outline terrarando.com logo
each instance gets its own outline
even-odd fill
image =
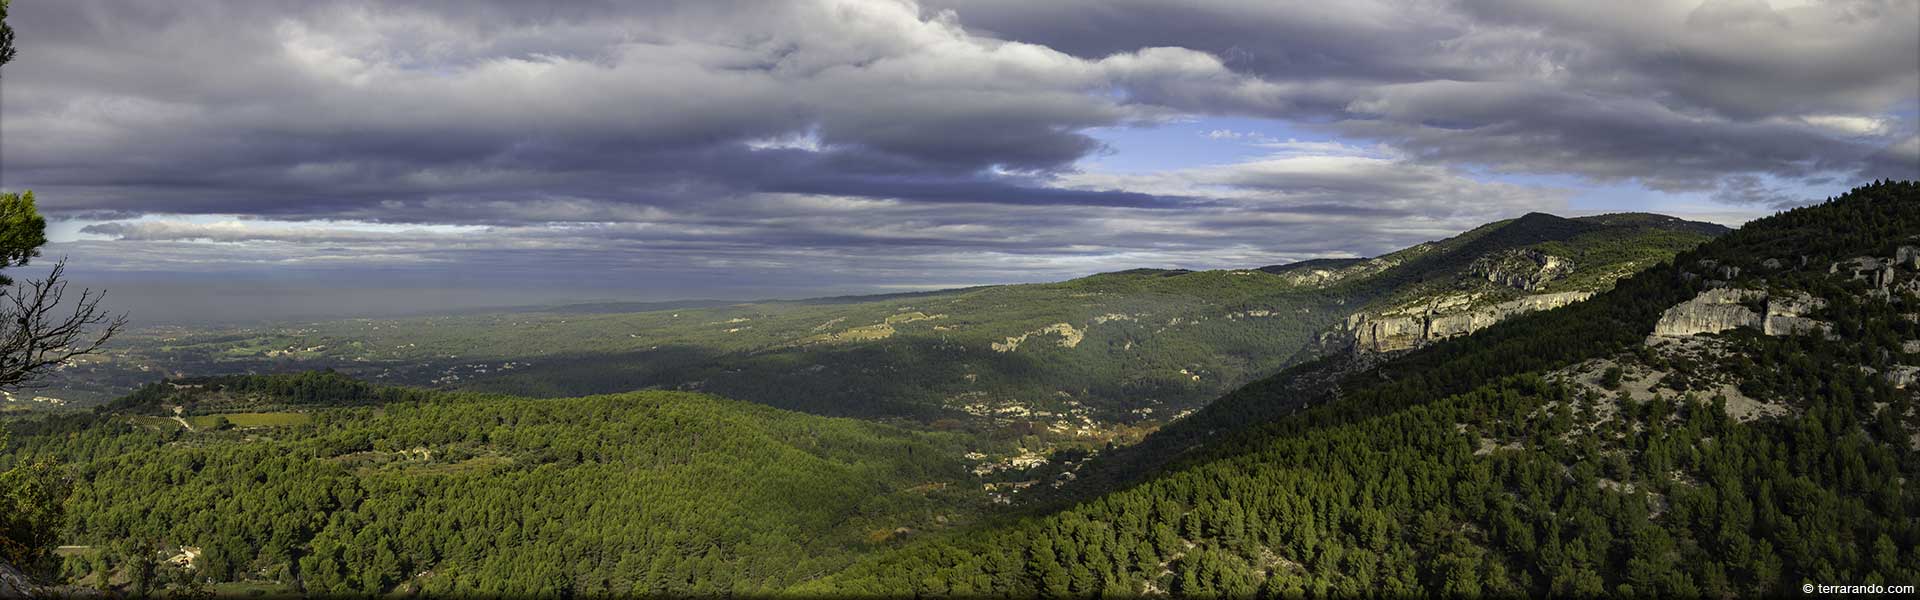
[[[1915,594],[1915,585],[1896,585],[1890,586],[1877,584],[1859,585],[1834,585],[1805,583],[1802,587],[1803,593],[1813,594]]]

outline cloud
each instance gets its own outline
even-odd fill
[[[1920,176],[1920,160],[1903,151],[1920,102],[1920,5],[1896,0],[1846,0],[1775,8],[1762,0],[1584,2],[1489,0],[1410,2],[1387,0],[1305,4],[1216,0],[1171,4],[1137,0],[1066,0],[1044,3],[1003,0],[935,1],[935,5],[958,11],[970,25],[1006,38],[1046,45],[1082,57],[1103,56],[1139,46],[1178,46],[1220,57],[1224,66],[1251,79],[1241,87],[1260,91],[1226,95],[1198,85],[1181,105],[1196,110],[1263,116],[1319,125],[1331,133],[1389,143],[1430,161],[1526,173],[1574,174],[1600,181],[1635,180],[1662,190],[1710,190],[1725,175],[1807,178],[1837,174],[1856,179]]]
[[[1149,48],[1088,61],[1036,45],[973,36],[949,13],[925,14],[911,3],[818,1],[795,3],[660,3],[620,11],[579,9],[547,15],[497,7],[471,13],[365,3],[306,5],[192,2],[127,12],[92,2],[58,3],[19,13],[29,53],[10,69],[6,117],[7,183],[57,189],[51,209],[134,210],[161,202],[178,211],[324,215],[389,201],[534,188],[648,203],[747,192],[851,192],[879,196],[1011,195],[998,174],[1061,171],[1100,147],[1084,130],[1169,115],[1170,108],[1127,97],[1125,89],[1199,81],[1230,88],[1245,81],[1205,54],[1175,48]],[[1089,197],[1029,190],[1032,201],[1089,202]]]
[[[1723,204],[1735,206],[1756,206],[1778,211],[1814,204],[1824,199],[1809,197],[1797,190],[1788,189],[1777,182],[1756,176],[1746,175],[1736,175],[1724,179],[1712,193],[1712,199]]]
[[[1382,155],[1339,144],[1291,141],[1276,143],[1272,154],[1230,164],[1169,170],[1137,175],[1079,174],[1062,178],[1063,184],[1102,188],[1120,188],[1147,191],[1205,190],[1228,210],[1281,212],[1295,219],[1324,219],[1335,215],[1360,221],[1431,222],[1435,231],[1462,230],[1476,224],[1526,212],[1565,210],[1567,191],[1542,187],[1479,181],[1453,169],[1410,162],[1402,157]]]
[[[251,218],[146,217],[93,223],[80,229],[91,237],[55,248],[93,272],[259,273],[292,270],[405,282],[427,274],[469,285],[500,278],[582,287],[630,285],[667,289],[737,287],[750,280],[764,293],[864,289],[872,284],[926,286],[1053,280],[1142,266],[1200,268],[1246,267],[1312,258],[1372,255],[1447,236],[1486,221],[1534,210],[1565,211],[1566,190],[1481,182],[1446,168],[1358,154],[1300,155],[1283,152],[1235,163],[1134,175],[1075,173],[1052,179],[1056,190],[1127,188],[1155,198],[1162,192],[1205,192],[1172,210],[1163,207],[989,202],[934,202],[827,194],[761,193],[641,211],[623,203],[574,198],[515,203],[440,200],[420,210],[461,221],[496,221],[486,226],[422,226],[350,221],[293,221]],[[713,281],[720,273],[738,282]]]
[[[329,244],[365,242],[426,240],[451,237],[463,230],[469,233],[476,232],[471,228],[460,228],[456,231],[384,228],[374,229],[364,225],[348,227],[327,224],[305,223],[291,224],[281,223],[267,224],[238,220],[229,220],[207,223],[173,220],[91,223],[79,229],[83,233],[106,236],[128,241],[202,241],[226,243],[252,242],[256,241]]]
[[[1088,130],[1196,114],[1249,114],[1294,120],[1342,136],[1387,142],[1429,162],[1643,181],[1662,189],[1703,189],[1725,174],[1902,176],[1916,169],[1901,148],[1914,123],[1885,113],[1920,86],[1911,3],[1862,3],[1778,10],[1718,1],[1693,10],[1634,5],[1365,2],[1301,6],[1215,1],[1177,8],[1156,3],[820,1],[805,2],[669,2],[531,10],[516,3],[441,4],[186,2],[134,9],[88,1],[39,4],[18,12],[28,54],[9,68],[4,117],[7,186],[44,188],[54,210],[174,211],[323,217],[436,198],[546,194],[656,205],[759,192],[1134,205],[1154,202],[1137,196],[1062,194],[1040,180],[1005,177],[1069,172],[1101,146]]]
[[[858,0],[532,3],[519,1],[333,2],[206,0],[134,4],[73,0],[14,6],[21,53],[0,87],[0,188],[36,188],[45,209],[86,235],[61,247],[107,270],[347,269],[376,260],[393,268],[606,281],[608,272],[704,286],[740,274],[820,286],[1048,279],[1125,266],[1228,266],[1384,251],[1529,210],[1564,210],[1570,191],[1510,183],[1523,173],[1709,194],[1723,203],[1776,205],[1821,182],[1920,175],[1920,4],[1858,0],[1775,8],[1762,2],[1644,3],[1359,0],[1339,3],[945,0]],[[1097,170],[1105,132],[1230,116],[1233,126],[1205,126],[1206,138],[1260,156],[1213,156],[1213,164],[1118,174]]]

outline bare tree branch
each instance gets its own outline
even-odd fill
[[[6,300],[0,324],[0,389],[36,389],[45,386],[43,379],[49,370],[77,357],[99,352],[103,345],[126,325],[126,315],[109,315],[99,306],[105,294],[83,289],[74,303],[70,314],[58,310],[65,299],[64,260],[52,267],[46,278],[18,283],[0,293]]]

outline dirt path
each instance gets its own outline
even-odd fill
[[[183,418],[184,411],[184,407],[178,406],[171,406],[173,415],[172,419],[180,424],[187,432],[194,432],[194,428],[187,420]]]

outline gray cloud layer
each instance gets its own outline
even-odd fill
[[[792,274],[802,280],[918,283],[1037,279],[1138,264],[1202,266],[1377,252],[1518,212],[1563,208],[1567,192],[1488,180],[1477,172],[1570,175],[1766,205],[1788,202],[1770,185],[1920,175],[1920,3],[1854,0],[1774,9],[1762,1],[1652,2],[1357,1],[1336,3],[929,0],[622,2],[118,2],[72,0],[15,6],[22,53],[0,85],[0,187],[37,189],[47,210],[99,221],[85,231],[101,238],[63,249],[107,269],[310,268],[378,259],[395,268],[663,273],[664,286],[741,268]],[[1368,146],[1142,174],[1084,172],[1082,162],[1104,151],[1095,129],[1166,123],[1193,115],[1262,116]],[[301,220],[398,223],[378,230]],[[217,224],[188,215],[240,215]]]
[[[1920,100],[1920,4],[1902,0],[1845,0],[1774,8],[1764,0],[1653,1],[1505,0],[1410,2],[1372,0],[1292,6],[1282,3],[1211,0],[1183,3],[1089,0],[1038,3],[1015,0],[958,0],[943,2],[986,31],[1084,56],[1102,56],[1140,45],[1176,45],[1224,57],[1227,68],[1266,82],[1274,93],[1212,108],[1322,123],[1332,131],[1389,142],[1437,162],[1487,165],[1516,172],[1571,173],[1606,180],[1637,179],[1662,190],[1710,189],[1731,172],[1801,178],[1832,171],[1858,178],[1911,177],[1920,169],[1920,142],[1913,122]]]

